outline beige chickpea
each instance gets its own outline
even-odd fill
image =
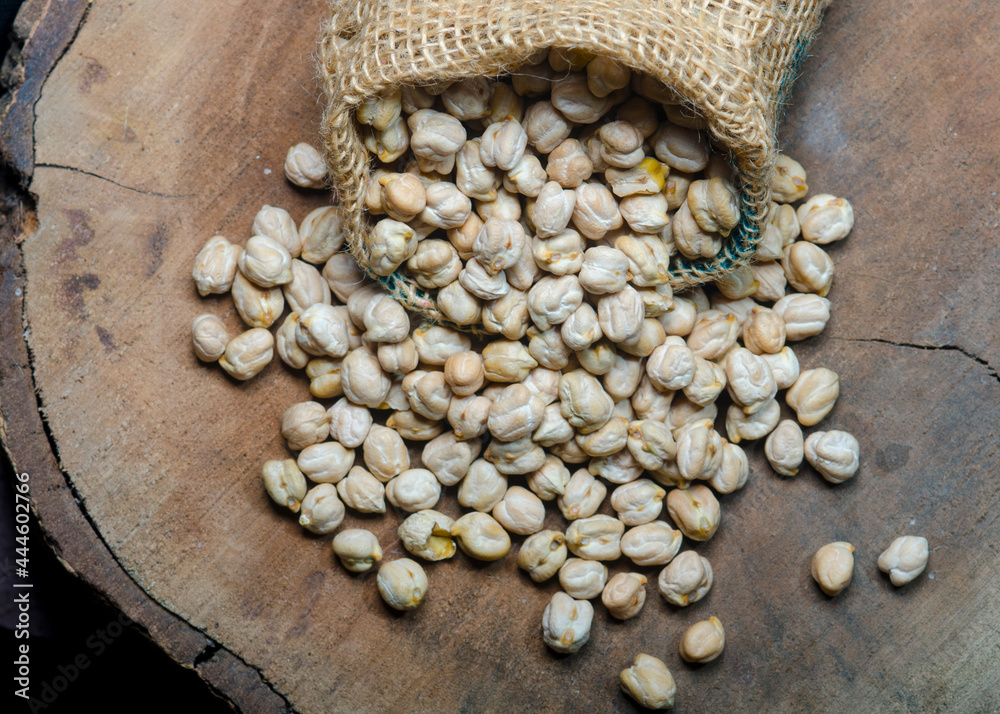
[[[582,124],[588,124],[596,122],[613,106],[617,92],[610,94],[605,97],[598,97],[591,93],[588,87],[586,74],[575,72],[553,82],[551,94],[551,103],[570,121]]]
[[[706,418],[682,425],[675,433],[676,443],[676,457],[677,467],[684,478],[690,481],[697,479],[709,479],[721,468],[723,455],[723,441],[721,435],[714,429],[711,421]]]
[[[714,281],[715,286],[724,297],[731,299],[741,299],[760,292],[760,286],[753,266],[740,265]],[[781,278],[784,283],[784,275],[782,270]]]
[[[697,319],[697,309],[693,302],[682,297],[674,296],[671,309],[658,318],[667,335],[679,336],[683,337],[691,333]]]
[[[420,415],[432,420],[440,420],[446,416],[452,395],[451,391],[446,382],[444,373],[436,371],[427,372],[423,371],[413,371],[403,379],[402,387],[407,396],[411,408]]]
[[[543,501],[551,501],[563,495],[570,479],[570,473],[561,460],[554,456],[548,455],[541,467],[527,476],[527,485],[534,494]]]
[[[199,294],[204,297],[210,294],[224,294],[230,290],[237,272],[238,261],[243,249],[239,246],[232,244],[224,236],[214,236],[208,240],[196,256],[192,273]]]
[[[523,97],[535,97],[549,93],[554,72],[547,62],[548,48],[544,48],[541,61],[529,61],[517,69],[512,75],[512,86],[517,95]]]
[[[299,227],[299,231],[302,242],[301,259],[306,262],[317,265],[323,264],[339,251],[344,242],[345,236],[342,211],[336,206],[325,206],[314,210],[305,217]]]
[[[785,325],[781,316],[772,310],[761,306],[755,306],[744,323],[742,333],[743,340],[745,347],[755,354],[760,355],[765,353],[774,354],[780,351],[784,346],[786,335]]]
[[[834,275],[834,268],[833,263],[828,254],[815,244],[804,241],[797,241],[785,249],[782,264],[788,283],[798,291],[806,293],[814,293],[824,298],[830,291]]]
[[[392,298],[385,294],[367,303],[362,319],[365,330],[364,336],[367,341],[378,343],[399,343],[408,338],[410,324],[408,315],[403,307]]]
[[[578,273],[582,267],[585,247],[583,239],[577,231],[570,229],[566,229],[560,233],[547,239],[539,238],[532,239],[532,253],[537,264],[544,270],[555,275],[564,275]]]
[[[359,123],[371,126],[377,130],[383,130],[392,123],[400,116],[401,108],[401,90],[397,88],[382,97],[376,97],[365,101],[356,109],[356,117]]]
[[[327,410],[331,418],[330,429],[331,436],[347,448],[353,449],[362,445],[370,430],[373,422],[370,411],[363,407],[353,404],[345,398],[338,401]]]
[[[518,121],[511,119],[507,119],[500,122],[493,123],[486,128],[481,138],[481,158],[484,164],[489,167],[495,167],[503,171],[508,171],[516,165],[524,155],[528,141],[527,133]]]
[[[707,482],[720,494],[729,494],[741,489],[746,485],[750,474],[750,468],[748,459],[743,449],[732,443],[725,442],[723,446],[723,457],[722,464],[719,469]]]
[[[528,216],[539,238],[548,238],[558,235],[566,230],[572,217],[576,201],[576,192],[571,189],[564,189],[555,181],[548,181],[543,186],[533,202],[529,202],[528,211]]]
[[[658,580],[658,587],[662,596],[672,604],[683,607],[698,601],[705,597],[711,588],[714,580],[712,567],[707,559],[693,551],[686,551],[676,556],[660,574]]]
[[[512,486],[506,492],[501,500],[492,510],[493,518],[508,531],[521,535],[529,535],[541,531],[545,515],[544,503],[534,493],[520,486]]]
[[[730,352],[726,359],[727,390],[735,403],[743,408],[744,412],[751,414],[763,408],[776,395],[777,387],[769,366],[761,357],[744,348],[737,347]]]
[[[474,243],[483,227],[484,221],[475,213],[471,213],[467,221],[457,228],[448,229],[446,233],[449,241],[458,253],[461,259],[466,260],[474,256],[473,249]]]
[[[225,354],[226,347],[231,339],[223,322],[216,316],[209,314],[202,314],[195,318],[192,324],[191,332],[194,351],[199,360],[206,362],[216,362]]]
[[[309,490],[302,501],[299,522],[302,526],[311,532],[318,534],[326,534],[335,530],[343,521],[345,514],[345,509],[338,496],[337,487],[330,483],[322,483]]]
[[[579,232],[590,240],[597,240],[605,236],[607,232],[620,228],[623,224],[623,219],[618,204],[614,196],[603,184],[595,182],[588,182],[580,184],[576,189],[576,200],[572,220],[574,225]]]
[[[422,453],[422,462],[427,469],[431,470],[443,485],[450,486],[459,483],[466,474],[481,450],[481,442],[477,439],[458,440],[454,432],[447,432],[427,442]]]
[[[460,283],[456,281],[440,289],[437,296],[438,307],[443,315],[455,323],[461,325],[472,325],[478,323],[481,318],[481,302],[475,295],[464,288]]]
[[[713,310],[698,313],[698,318],[686,339],[687,345],[696,357],[708,360],[718,359],[727,353],[735,345],[740,332],[740,324],[736,316],[732,312],[728,314]]]
[[[341,382],[344,394],[352,403],[378,409],[385,401],[391,388],[391,380],[381,367],[376,356],[370,351],[366,349],[357,349],[350,352],[344,359],[341,366]]]
[[[673,559],[681,546],[683,538],[681,532],[672,528],[665,521],[654,521],[635,526],[624,533],[621,540],[621,549],[623,554],[639,566],[665,565]]]
[[[395,411],[386,421],[386,425],[399,433],[404,439],[416,441],[426,441],[435,438],[444,431],[444,424],[439,420],[431,419],[411,410],[404,409]],[[388,404],[384,404],[379,407],[383,409],[391,408]]]
[[[644,373],[644,364],[642,358],[625,353],[616,353],[610,369],[603,376],[603,387],[612,400],[617,404],[629,399],[636,391]]]
[[[388,218],[379,221],[374,227],[369,244],[369,265],[372,271],[381,276],[388,276],[415,253],[418,243],[418,236],[412,228],[404,223]]]
[[[494,402],[490,410],[488,425],[490,431],[495,437],[504,441],[513,441],[529,435],[538,427],[541,422],[545,408],[545,403],[522,384],[514,384],[504,389]]]
[[[675,213],[671,224],[673,240],[676,247],[686,258],[712,258],[718,254],[723,244],[721,235],[717,233],[704,231],[694,219],[689,204],[685,201]]]
[[[738,222],[740,217],[739,202],[733,187],[720,177],[711,179],[695,181],[690,185],[687,196],[687,204],[692,216],[700,228],[707,233],[719,233],[725,236]]]
[[[774,354],[762,354],[761,356],[771,369],[771,373],[774,377],[774,383],[778,385],[778,389],[787,389],[793,385],[801,373],[799,366],[799,359],[790,346],[786,345]]]
[[[656,387],[647,372],[641,378],[639,384],[631,398],[631,404],[636,414],[637,418],[645,420],[664,421],[667,417],[675,392],[667,390],[661,390]]]
[[[647,581],[646,576],[638,573],[618,573],[610,579],[602,592],[601,598],[603,603],[612,617],[621,620],[629,619],[637,615],[644,605],[646,597],[645,585]]]
[[[786,295],[787,278],[781,265],[775,262],[766,263],[760,263],[750,266],[756,286],[752,294],[755,300],[770,302],[777,301]]]
[[[663,344],[655,348],[646,363],[646,373],[655,387],[662,390],[678,390],[690,384],[694,377],[697,365],[695,355],[682,338],[675,336],[669,336],[664,340]]]
[[[472,252],[474,256],[490,274],[494,274],[514,264],[520,256],[521,252],[526,249],[527,239],[523,229],[518,222],[491,217],[482,226],[473,243]]]
[[[765,443],[765,455],[772,468],[780,475],[788,477],[797,475],[804,458],[804,440],[801,428],[794,420],[782,420],[768,437]]]
[[[667,509],[671,519],[687,538],[698,541],[705,541],[711,539],[719,527],[721,516],[718,501],[710,489],[699,484],[685,490],[679,489],[671,490],[667,496]]]
[[[586,518],[581,518],[573,521],[567,530],[566,535],[568,547],[577,557],[592,560],[615,560],[621,556],[620,541],[625,528],[622,522],[612,517],[604,515],[596,515]]]
[[[558,370],[554,370],[543,367],[535,367],[522,382],[532,393],[541,399],[546,406],[547,406],[558,399],[558,386],[561,374]]]
[[[411,134],[409,144],[415,156],[437,162],[441,162],[454,157],[455,153],[463,146],[467,138],[466,131],[457,117],[431,109],[422,109],[408,117],[406,122]]]
[[[399,434],[391,429],[377,424],[373,424],[363,443],[364,462],[370,472],[383,483],[387,482],[410,467],[410,461],[406,446]]]
[[[427,203],[427,197],[424,186],[418,177],[408,173],[395,174],[391,173],[379,177],[379,184],[381,188],[381,205],[389,217],[397,221],[408,222],[416,218],[424,209]]]
[[[456,553],[456,546],[450,531],[454,523],[453,519],[435,510],[424,509],[410,515],[400,525],[397,532],[406,550],[413,555],[432,562],[450,558]]]
[[[617,60],[604,56],[597,56],[586,65],[587,83],[588,88],[595,97],[605,97],[615,91],[629,86],[631,79],[631,72],[627,67]]]
[[[452,355],[446,360],[444,367],[444,377],[453,394],[463,397],[473,394],[481,388],[485,380],[485,376],[482,357],[477,353],[470,350]]]
[[[483,459],[478,459],[471,464],[465,477],[460,483],[457,497],[460,505],[482,512],[491,511],[502,499],[507,490],[507,478],[499,473],[494,465]]]
[[[407,268],[421,286],[427,288],[443,287],[457,279],[462,268],[462,262],[456,250],[448,241],[429,239],[420,242],[414,254],[406,263]]]
[[[838,595],[849,586],[853,573],[855,548],[851,543],[841,541],[827,544],[823,546],[814,554],[811,565],[811,575],[825,594],[832,597]]]
[[[380,365],[384,371],[395,374],[404,375],[414,371],[420,362],[413,339],[407,338],[397,343],[383,343],[378,345],[376,356]]]
[[[310,401],[293,405],[286,410],[281,420],[281,434],[287,440],[289,448],[294,451],[299,451],[310,445],[324,441],[329,434],[330,417],[325,408],[319,403]]]
[[[529,106],[525,113],[524,122],[524,128],[528,138],[528,143],[542,154],[548,154],[569,137],[572,130],[572,123],[549,101],[540,101]]]
[[[562,588],[573,598],[585,600],[595,598],[601,594],[608,580],[608,567],[601,562],[576,558],[567,558],[559,570],[559,581]]]
[[[389,481],[385,487],[385,495],[393,506],[409,512],[413,512],[432,508],[440,501],[441,491],[441,485],[432,472],[426,469],[407,469]]]
[[[297,186],[304,188],[322,189],[326,186],[327,168],[325,162],[317,149],[308,143],[300,143],[290,147],[286,155],[283,167],[286,178]]]
[[[422,87],[406,86],[401,87],[401,103],[402,111],[407,114],[411,114],[415,113],[421,109],[425,109],[433,107],[435,101],[434,96],[429,93]]]
[[[662,467],[663,462],[675,458],[677,446],[668,427],[660,421],[651,420],[635,420],[630,423],[627,447],[643,468],[649,470],[655,470]]]
[[[775,398],[766,402],[761,408],[751,414],[747,414],[744,409],[736,405],[730,405],[726,413],[726,432],[733,444],[738,444],[746,440],[755,440],[765,437],[775,429],[781,417],[780,406]]]
[[[713,362],[696,357],[696,370],[691,382],[683,388],[684,396],[695,405],[705,406],[715,401],[718,396],[725,388],[727,380],[724,367]]]
[[[250,379],[255,376],[269,364],[273,357],[274,339],[270,332],[262,328],[254,328],[239,335],[228,342],[223,355],[219,360],[219,364],[228,374],[236,379],[243,381]]]
[[[598,300],[598,319],[603,335],[613,342],[622,342],[635,335],[641,328],[644,317],[644,306],[638,293],[632,286],[625,286],[621,291],[601,296]]]
[[[518,162],[509,169],[503,179],[503,184],[506,190],[512,193],[516,192],[527,197],[537,197],[548,180],[548,176],[538,157],[529,153],[525,153]]]
[[[772,196],[775,201],[786,204],[795,202],[805,197],[808,191],[808,186],[806,182],[806,172],[798,162],[784,154],[779,154],[776,163],[771,182]]]
[[[565,485],[564,492],[557,498],[557,504],[564,517],[570,520],[593,517],[603,501],[607,492],[606,487],[585,469],[580,469],[573,474]]]
[[[487,331],[496,334],[501,334],[509,340],[519,340],[526,332],[530,321],[528,311],[527,294],[521,290],[512,288],[501,298],[488,302],[483,306],[482,315],[483,324]]]
[[[631,666],[621,671],[619,679],[622,690],[644,708],[654,710],[665,710],[673,707],[676,694],[676,684],[670,672],[662,661],[655,657],[640,653],[635,658]]]
[[[681,206],[686,205],[687,194],[694,178],[688,174],[674,171],[671,171],[664,181],[663,194],[667,198],[668,210],[674,211],[678,210]]]
[[[406,558],[402,558],[384,563],[380,566],[376,580],[379,593],[385,602],[394,609],[402,611],[414,610],[422,603],[428,588],[428,580],[422,567],[412,559]]]
[[[714,402],[704,406],[695,404],[689,400],[681,393],[671,400],[665,424],[674,432],[688,425],[705,420],[714,423],[718,413],[718,406]]]
[[[616,512],[620,521],[627,526],[635,526],[654,521],[659,516],[666,491],[648,479],[641,479],[619,486],[611,495],[611,506]]]
[[[451,355],[471,349],[471,341],[468,336],[454,329],[433,325],[425,325],[414,330],[411,336],[417,349],[420,361],[430,365],[443,366]]]
[[[491,201],[496,198],[499,179],[496,171],[482,162],[480,139],[473,139],[466,142],[456,155],[456,185],[461,192],[470,198],[483,201]]]
[[[602,125],[597,132],[597,136],[600,142],[600,155],[607,166],[623,169],[628,169],[636,166],[644,159],[644,153],[642,149],[644,137],[640,131],[627,121],[618,120]]]
[[[283,286],[283,292],[286,301],[292,311],[301,313],[309,307],[319,303],[330,304],[332,300],[329,286],[320,273],[315,267],[295,258],[290,265],[292,280]]]
[[[803,239],[815,244],[824,245],[845,238],[853,227],[854,221],[853,208],[847,200],[827,194],[821,194],[812,197],[798,208],[797,216],[801,229]]]
[[[839,377],[834,371],[824,368],[803,370],[786,394],[786,402],[796,413],[799,423],[805,426],[812,426],[820,422],[833,408],[839,395]]]
[[[517,566],[526,571],[534,582],[543,582],[556,575],[566,560],[568,552],[564,535],[558,531],[548,530],[543,530],[526,539],[519,550],[517,558]]]
[[[562,592],[556,592],[546,607],[542,618],[543,641],[554,651],[567,654],[578,652],[589,639],[593,615],[593,606],[586,600],[577,600]]]
[[[705,663],[715,660],[723,651],[725,644],[725,634],[721,622],[714,616],[707,620],[696,623],[687,629],[680,642],[679,653],[685,661],[693,663]]]
[[[361,466],[355,466],[350,469],[346,477],[336,483],[337,492],[345,505],[361,513],[385,513],[385,504],[384,500],[385,486]]]
[[[333,551],[345,568],[352,572],[367,572],[377,563],[381,561],[383,553],[376,537],[369,531],[362,529],[346,529],[337,534],[334,538],[332,543]]]
[[[324,357],[310,359],[305,366],[306,375],[310,380],[310,392],[314,397],[324,399],[338,397],[343,394],[342,376],[341,372],[343,360]]]
[[[460,440],[477,438],[486,433],[488,426],[488,416],[492,403],[490,399],[481,396],[472,395],[463,398],[452,397],[446,417],[456,436]]]
[[[300,257],[302,247],[302,239],[294,221],[286,210],[265,204],[255,216],[250,235],[257,236],[268,236],[284,246],[292,258]]]
[[[427,186],[426,191],[426,205],[419,214],[422,221],[433,228],[454,229],[463,226],[470,216],[472,211],[472,204],[470,200],[455,184],[445,181],[437,181]]]
[[[636,166],[626,169],[621,169],[610,167],[605,171],[605,177],[613,193],[617,196],[622,198],[638,196],[649,196],[659,194],[666,200],[667,210],[671,210],[669,200],[666,194],[662,192],[667,181],[670,168],[653,158],[645,158]]]
[[[451,535],[456,538],[458,545],[466,555],[479,560],[490,561],[497,560],[505,556],[509,552],[511,545],[510,537],[501,525],[488,514],[479,511],[465,514],[454,522],[451,529]]]
[[[546,406],[541,422],[532,436],[533,440],[541,446],[550,447],[572,441],[575,432],[572,426],[562,415],[560,402],[556,402]]]
[[[318,483],[330,483],[335,484],[345,476],[353,466],[355,457],[354,451],[346,448],[338,442],[324,442],[307,446],[301,451],[297,460],[297,467],[312,481]]]
[[[682,172],[691,173],[701,171],[707,166],[709,158],[709,145],[707,139],[697,131],[665,123],[652,137],[653,148],[657,158],[672,168]]]
[[[740,329],[753,308],[757,303],[750,297],[735,299],[728,298],[720,294],[713,297],[711,304],[711,311],[734,316]]]
[[[628,420],[618,416],[612,416],[607,423],[600,428],[587,434],[577,434],[575,438],[577,443],[584,452],[593,457],[607,457],[625,448],[628,436]]]
[[[521,382],[531,370],[539,365],[522,343],[508,340],[495,340],[482,349],[483,367],[486,378],[493,382],[510,383]]]
[[[482,118],[488,115],[490,110],[490,103],[493,93],[493,82],[484,77],[473,77],[460,80],[452,84],[439,95],[447,112],[453,116],[463,121],[469,121]]]
[[[534,444],[528,435],[513,442],[501,442],[495,439],[483,454],[485,458],[494,463],[500,473],[506,475],[525,475],[543,467],[546,455],[542,448]]]
[[[574,370],[561,376],[559,390],[561,412],[564,418],[581,433],[586,434],[601,428],[611,418],[614,402],[603,389],[595,377],[582,370]]]
[[[240,317],[247,325],[257,328],[268,328],[277,320],[284,308],[284,298],[280,287],[262,288],[253,283],[241,273],[237,271],[232,284],[232,295],[234,304]]]
[[[302,500],[305,498],[307,490],[305,478],[293,459],[286,459],[282,461],[274,460],[265,462],[262,468],[262,475],[265,488],[272,500],[280,506],[289,508],[293,513],[299,512]]]
[[[580,285],[588,292],[597,295],[603,295],[617,292],[625,288],[629,275],[629,258],[619,250],[605,246],[597,246],[586,249],[579,276]]]
[[[524,103],[520,96],[515,92],[512,86],[502,82],[493,82],[493,93],[490,103],[490,113],[482,119],[485,126],[498,122],[509,120],[521,122],[524,114]]]
[[[295,339],[299,347],[307,353],[316,356],[324,355],[336,358],[344,357],[350,349],[349,324],[343,313],[333,306],[323,303],[317,303],[310,306],[300,314],[295,327]]]
[[[879,569],[888,574],[893,585],[900,587],[910,582],[920,575],[926,568],[929,557],[929,546],[926,538],[917,536],[902,536],[894,540],[890,545],[879,557],[877,563]]]
[[[776,302],[773,308],[775,312],[781,316],[785,323],[786,329],[786,340],[791,341],[798,341],[822,332],[830,318],[830,300],[816,295],[794,293],[783,297]]]
[[[350,253],[336,253],[328,260],[323,269],[322,274],[336,297],[342,302],[346,302],[352,292],[367,283],[367,278]]]
[[[650,195],[633,195],[622,198],[619,205],[619,209],[626,224],[635,232],[645,234],[658,234],[670,223],[666,198],[661,192]]]
[[[829,482],[837,484],[842,483],[855,475],[859,467],[859,445],[857,439],[848,432],[833,430],[811,433],[804,443],[804,452],[806,460]]]
[[[564,344],[572,350],[577,351],[589,348],[603,336],[597,313],[589,303],[584,302],[560,325],[560,335]]]
[[[579,281],[575,275],[564,275],[562,276],[548,276],[538,281],[528,292],[528,309],[531,320],[542,332],[553,326],[561,324],[579,307],[583,299],[583,291]]]

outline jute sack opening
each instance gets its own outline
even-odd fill
[[[659,79],[706,119],[711,137],[731,152],[741,204],[741,220],[716,258],[703,260],[672,258],[670,284],[675,288],[704,283],[749,260],[760,238],[759,227],[770,201],[769,179],[777,153],[777,125],[800,64],[830,0],[332,0],[332,16],[322,35],[320,68],[328,102],[321,130],[334,189],[346,214],[347,245],[361,266],[404,306],[438,322],[448,322],[437,309],[433,295],[398,270],[385,278],[370,271],[366,248],[371,227],[364,200],[372,162],[354,117],[357,106],[398,86],[429,84],[475,76],[497,76],[516,69],[534,52],[549,47],[574,48],[617,59],[636,71]]]

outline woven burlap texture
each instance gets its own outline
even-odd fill
[[[576,48],[618,59],[633,69],[660,79],[705,117],[712,137],[732,152],[744,216],[718,256],[710,260],[673,260],[670,283],[676,288],[702,283],[749,260],[759,239],[759,222],[766,213],[770,196],[768,181],[777,153],[777,126],[801,61],[830,0],[388,0],[333,1],[320,46],[320,75],[328,99],[321,130],[333,186],[346,215],[347,245],[369,275],[366,245],[371,229],[363,201],[372,163],[354,117],[356,106],[397,86],[427,84],[473,76],[496,76],[517,68],[535,51],[549,47]],[[447,322],[435,306],[433,296],[399,271],[388,277],[372,276],[407,307],[439,322]]]

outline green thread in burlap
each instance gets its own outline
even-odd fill
[[[345,211],[347,242],[352,253],[369,275],[366,244],[371,230],[363,199],[372,161],[363,143],[353,112],[359,104],[397,86],[430,84],[473,76],[497,76],[517,68],[535,51],[549,47],[575,48],[616,58],[635,70],[660,79],[707,120],[709,134],[732,153],[743,216],[717,257],[707,260],[673,259],[670,284],[677,288],[703,283],[747,261],[752,256],[770,200],[769,179],[777,152],[777,125],[802,60],[830,0],[371,0],[366,2],[333,0],[320,47],[320,71],[327,103],[321,131],[334,188]],[[372,276],[408,308],[434,320],[447,322],[437,309],[432,294],[398,271],[387,278]]]

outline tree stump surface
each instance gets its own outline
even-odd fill
[[[282,176],[286,147],[315,135],[322,103],[312,64],[325,2],[151,0],[74,2],[30,1],[21,15],[21,83],[1,117],[2,153],[30,193],[2,231],[0,428],[16,469],[30,473],[36,514],[61,560],[131,617],[180,664],[194,668],[243,711],[634,711],[634,704],[618,689],[618,674],[640,651],[664,658],[679,684],[675,711],[997,711],[1000,705],[1000,416],[1000,292],[995,277],[1000,258],[1000,94],[1000,5],[983,1],[894,5],[841,0],[830,8],[782,129],[785,150],[807,168],[811,189],[850,198],[858,220],[851,237],[830,249],[836,265],[833,317],[824,335],[795,346],[803,367],[828,366],[841,374],[841,399],[823,427],[849,430],[861,440],[862,468],[853,481],[831,487],[807,467],[794,479],[779,479],[768,469],[760,442],[746,444],[753,475],[744,491],[722,498],[723,524],[713,541],[692,546],[712,561],[717,582],[707,599],[682,610],[664,604],[649,568],[648,600],[638,618],[616,623],[598,606],[590,641],[576,656],[555,656],[540,639],[541,613],[559,583],[534,584],[516,568],[513,555],[485,566],[462,556],[426,567],[431,585],[426,604],[408,615],[388,611],[376,594],[373,575],[351,576],[333,561],[329,536],[312,536],[270,501],[260,484],[260,464],[288,454],[277,428],[284,408],[309,398],[306,378],[276,361],[249,383],[238,383],[191,353],[189,323],[201,312],[220,314],[234,335],[240,326],[229,296],[200,299],[190,278],[192,259],[214,233],[245,241],[255,213],[264,203],[286,207],[297,221],[328,200],[323,193],[294,189]],[[933,548],[926,575],[897,590],[874,565],[879,553],[901,534],[925,535]],[[854,581],[842,595],[828,599],[810,581],[809,560],[819,545],[847,539],[857,547]],[[711,664],[695,668],[679,661],[677,643],[686,626],[713,614],[726,627],[727,651]],[[380,518],[349,516],[345,524],[373,529],[390,558],[406,556],[394,533],[404,513]],[[453,488],[440,509],[457,515]]]

